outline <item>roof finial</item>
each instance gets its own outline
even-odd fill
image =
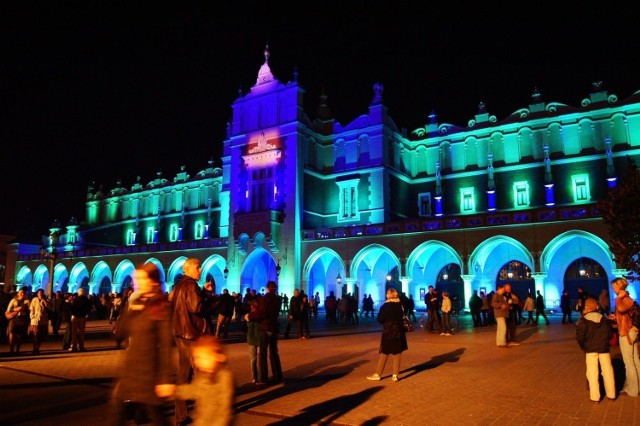
[[[375,82],[373,86],[374,96],[371,105],[377,105],[382,103],[383,97],[384,86],[379,82]]]
[[[265,64],[268,63],[270,55],[268,41],[267,43],[264,51],[265,63]]]

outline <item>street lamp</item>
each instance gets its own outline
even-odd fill
[[[51,251],[46,250],[43,246],[40,250],[41,259],[44,263],[45,260],[49,262],[49,274],[48,293],[50,297],[53,297],[53,287],[54,271],[55,263],[58,257],[57,250],[57,246],[59,238],[59,234],[58,231],[55,231],[50,234],[50,243]]]

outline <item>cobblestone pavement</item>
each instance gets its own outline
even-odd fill
[[[472,328],[464,317],[460,332],[451,336],[430,335],[420,328],[408,335],[409,350],[402,354],[402,369],[399,382],[390,381],[390,364],[379,382],[368,381],[365,377],[374,371],[381,327],[372,319],[363,318],[359,326],[326,326],[324,319],[311,320],[312,339],[281,339],[279,344],[285,379],[284,384],[262,387],[250,383],[248,351],[241,332],[232,332],[225,345],[228,361],[236,379],[236,425],[449,425],[453,424],[476,425],[534,424],[545,425],[640,425],[638,398],[620,396],[614,401],[590,402],[586,386],[584,358],[575,341],[575,326],[559,324],[559,317],[553,317],[551,326],[519,326],[518,333],[519,346],[502,349],[495,346],[495,327]],[[62,352],[59,339],[49,338],[39,356],[25,355],[8,358],[6,345],[0,346],[0,390],[0,425],[107,425],[107,401],[114,375],[124,367],[120,361],[123,351],[116,350],[107,333],[109,325],[103,321],[89,322],[88,352],[78,353]],[[618,391],[621,387],[624,371],[618,348],[612,348]],[[167,413],[172,416],[172,407],[168,403]]]

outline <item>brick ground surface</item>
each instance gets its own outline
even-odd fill
[[[574,325],[563,325],[553,316],[551,326],[520,326],[517,333],[520,346],[503,349],[495,347],[495,327],[471,328],[467,317],[461,320],[461,330],[452,336],[429,334],[419,328],[408,336],[409,350],[402,354],[402,369],[399,382],[391,382],[389,364],[380,382],[365,380],[375,367],[381,327],[372,319],[363,318],[358,326],[328,326],[322,318],[311,321],[312,339],[281,339],[279,345],[285,379],[283,384],[262,387],[251,384],[247,346],[240,331],[232,331],[225,343],[228,362],[236,380],[235,425],[449,425],[453,424],[476,425],[640,425],[638,399],[622,395],[614,401],[590,402],[586,386],[584,358],[575,341]],[[109,326],[105,321],[88,322],[87,352],[71,353],[61,350],[60,338],[50,337],[39,356],[28,355],[29,343],[22,347],[28,354],[8,358],[6,345],[0,346],[0,425],[109,425],[107,400],[116,374],[126,368],[120,360],[124,352],[115,348],[107,333]],[[624,370],[618,348],[612,348],[618,391],[622,385]],[[167,415],[172,416],[172,406],[167,404]]]

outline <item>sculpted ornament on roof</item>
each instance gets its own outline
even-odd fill
[[[249,150],[248,153],[251,154],[263,152],[271,150],[277,149],[277,145],[270,144],[268,143],[265,135],[262,131],[261,136],[258,140],[257,145]]]

